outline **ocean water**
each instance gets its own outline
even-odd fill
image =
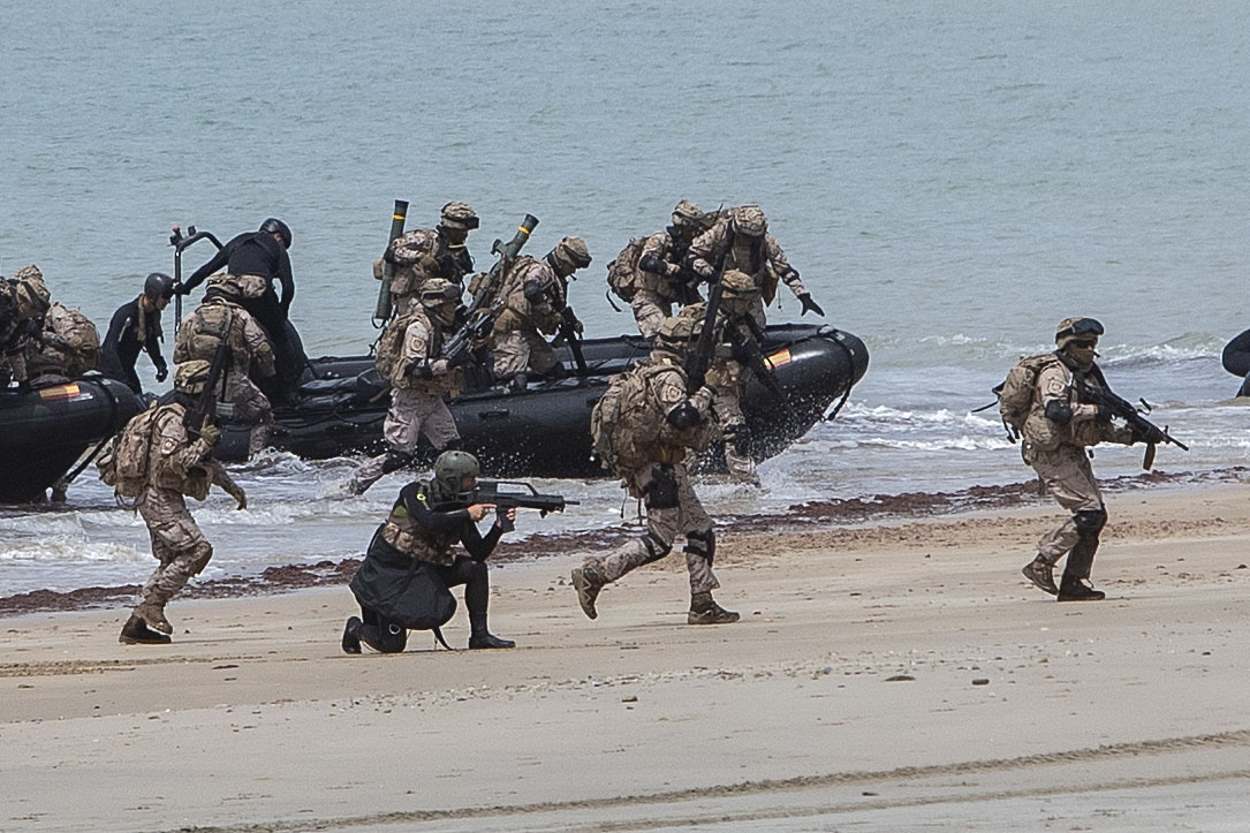
[[[1250,268],[1244,219],[1250,215],[1250,12],[1242,3],[725,3],[708,9],[649,2],[437,8],[407,3],[338,4],[312,0],[275,8],[243,4],[0,3],[5,45],[0,55],[0,273],[37,261],[55,296],[105,325],[113,309],[137,294],[147,271],[173,269],[167,227],[191,224],[227,237],[277,215],[293,226],[297,295],[292,314],[311,354],[360,352],[375,334],[369,322],[376,291],[368,266],[384,245],[392,199],[410,199],[410,224],[431,224],[445,200],[468,199],[484,220],[469,243],[480,264],[527,210],[542,219],[531,248],[538,255],[566,233],[586,237],[596,261],[570,292],[591,334],[627,332],[633,322],[604,303],[604,267],[630,236],[662,228],[674,201],[688,196],[707,207],[755,200],[833,323],[866,339],[873,364],[842,415],[762,467],[763,491],[710,482],[700,489],[715,512],[775,511],[802,501],[1018,481],[1030,475],[991,412],[973,414],[1018,355],[1046,349],[1059,318],[1093,314],[1108,327],[1102,351],[1109,380],[1127,399],[1145,395],[1193,451],[1160,450],[1159,468],[1197,471],[1250,462],[1246,415],[1217,359],[1225,341],[1248,326],[1244,284]],[[337,494],[355,461],[309,463],[274,453],[238,472],[253,501],[244,513],[217,496],[196,514],[218,550],[209,575],[258,571],[270,565],[359,553],[401,481],[391,478],[359,500]],[[63,510],[0,509],[0,593],[141,580],[151,566],[143,524],[85,479]],[[622,495],[611,481],[540,483],[585,501],[567,516],[524,521],[521,530],[585,528],[620,522]],[[1141,450],[1099,450],[1097,470],[1110,476],[1138,469]],[[797,318],[799,305],[787,294],[772,320]]]

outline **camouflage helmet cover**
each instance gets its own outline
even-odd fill
[[[42,271],[34,264],[19,269],[11,279],[14,287],[14,295],[18,308],[23,314],[37,317],[45,314],[50,306],[50,295],[44,282]]]
[[[421,286],[419,293],[421,304],[427,307],[437,307],[445,303],[459,301],[461,293],[460,288],[455,284],[442,278],[429,278]]]
[[[1058,348],[1062,349],[1074,341],[1090,339],[1096,339],[1104,333],[1103,325],[1098,320],[1087,317],[1073,317],[1062,320],[1056,327],[1055,341]]]
[[[705,304],[695,304],[683,308],[677,315],[665,318],[659,326],[657,332],[661,340],[676,345],[683,345],[698,337],[702,329],[702,325],[706,312]]]
[[[703,219],[704,213],[700,207],[691,201],[683,199],[677,203],[673,210],[672,215],[674,225],[680,226],[685,225],[696,225]]]
[[[731,215],[732,224],[735,231],[747,236],[758,237],[766,233],[767,229],[767,220],[760,206],[755,204],[747,204],[733,209]]]
[[[759,294],[760,288],[749,275],[739,270],[731,269],[724,272],[721,278],[721,284],[723,288],[723,292],[726,297],[747,297]]]
[[[211,367],[211,363],[204,360],[192,360],[178,365],[174,381],[175,388],[184,393],[194,395],[202,393],[206,385]]]
[[[440,225],[446,228],[469,231],[479,227],[480,221],[474,210],[468,203],[460,201],[452,201],[444,205],[440,212]]]
[[[551,254],[553,258],[570,265],[577,269],[588,267],[592,261],[587,245],[582,238],[574,236],[566,236],[560,240],[552,250]]]

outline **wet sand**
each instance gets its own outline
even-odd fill
[[[1110,498],[1111,521],[1094,571],[1109,600],[1095,604],[1056,604],[1018,576],[1034,541],[1059,515],[1038,502],[920,518],[880,517],[859,525],[800,530],[751,527],[725,537],[718,553],[722,603],[743,613],[742,624],[707,629],[684,626],[686,583],[676,559],[637,572],[602,594],[598,621],[583,618],[566,577],[576,555],[507,563],[493,571],[492,624],[522,647],[501,653],[435,651],[427,634],[414,634],[405,655],[345,657],[337,643],[353,601],[345,587],[319,587],[281,595],[174,602],[175,646],[121,646],[116,641],[122,610],[27,614],[0,619],[1,830],[444,831],[799,830],[1243,830],[1250,813],[1250,654],[1244,643],[1250,616],[1250,511],[1244,486],[1212,485],[1181,490],[1128,490]],[[468,630],[461,611],[445,631],[452,646],[464,645]]]

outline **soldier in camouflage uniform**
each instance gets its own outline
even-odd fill
[[[716,548],[713,524],[693,490],[685,463],[689,451],[706,445],[713,391],[705,386],[690,395],[682,357],[699,330],[690,317],[675,317],[662,322],[651,357],[617,381],[601,399],[591,420],[597,448],[607,448],[607,463],[624,482],[631,496],[643,499],[647,508],[647,530],[636,540],[603,557],[589,556],[571,575],[581,608],[590,619],[597,618],[596,600],[603,587],[641,566],[661,559],[669,553],[678,534],[686,535],[685,553],[690,583],[691,599],[688,624],[714,624],[738,622],[739,614],[720,608],[711,594],[720,585],[711,569]]]
[[[469,232],[479,227],[480,220],[468,203],[453,201],[443,206],[440,213],[440,221],[434,229],[413,229],[392,241],[383,257],[394,266],[391,288],[393,308],[398,311],[407,309],[409,300],[416,296],[424,282],[433,278],[444,279],[462,288],[464,276],[473,271],[473,260],[467,248],[467,239]]]
[[[547,376],[560,376],[563,370],[548,342],[539,334],[554,335],[559,328],[567,306],[567,282],[576,271],[590,265],[591,257],[585,242],[579,237],[565,237],[541,260],[522,255],[514,262],[505,277],[500,296],[503,305],[493,328],[495,379],[508,383],[513,389],[524,390],[530,371]],[[581,322],[575,322],[575,328],[581,333]]]
[[[811,311],[823,317],[824,313],[801,281],[798,271],[791,266],[775,238],[767,232],[766,217],[758,205],[749,204],[735,208],[727,212],[706,232],[693,241],[688,255],[692,270],[703,278],[710,280],[723,270],[736,269],[750,276],[761,292],[752,314],[760,328],[765,325],[765,307],[775,299],[778,282],[784,282],[801,302],[803,315]]]
[[[276,374],[274,351],[264,329],[240,303],[245,293],[234,276],[220,275],[210,279],[203,301],[187,319],[179,330],[175,345],[174,360],[179,363],[192,360],[212,361],[222,340],[227,340],[230,355],[225,382],[225,397],[233,406],[234,417],[253,426],[249,439],[249,455],[257,453],[266,446],[273,422],[272,404],[249,376],[254,372],[260,379],[268,379]]]
[[[28,375],[37,383],[41,376],[51,383],[56,384],[97,369],[99,362],[99,335],[95,326],[80,310],[68,308],[58,302],[52,302],[44,318],[44,326],[39,340],[28,345],[25,358]]]
[[[210,456],[220,432],[212,423],[205,423],[198,437],[192,437],[185,426],[186,413],[203,390],[210,371],[209,362],[193,360],[180,365],[175,376],[175,390],[161,400],[153,420],[147,450],[147,480],[136,507],[148,527],[153,553],[160,563],[141,590],[141,600],[122,629],[119,639],[124,644],[168,644],[173,629],[163,613],[167,603],[191,578],[203,570],[214,552],[188,511],[184,496],[205,500],[211,483],[222,487],[236,499],[240,509],[246,508],[246,494]]]
[[[388,326],[403,326],[402,346],[390,369],[391,405],[384,423],[383,435],[388,445],[387,452],[369,460],[357,471],[347,487],[350,494],[361,495],[384,475],[413,464],[413,455],[423,434],[436,450],[458,447],[461,437],[444,398],[456,392],[460,373],[441,357],[443,343],[454,322],[461,292],[458,286],[441,278],[430,278],[425,281],[416,297],[410,299],[408,312],[394,319]]]
[[[692,241],[710,227],[709,218],[698,205],[682,199],[675,207],[672,214],[672,223],[665,229],[649,236],[643,242],[638,263],[637,284],[630,304],[642,335],[649,339],[653,338],[662,320],[671,315],[674,303],[683,304],[697,300],[698,292],[690,278],[697,277],[688,269],[687,256]]]
[[[1067,318],[1057,326],[1055,359],[1038,369],[1031,407],[1022,427],[1024,460],[1033,467],[1043,485],[1072,516],[1040,539],[1038,556],[1022,569],[1026,578],[1039,588],[1063,601],[1102,600],[1105,594],[1087,585],[1101,532],[1108,518],[1105,507],[1086,449],[1101,442],[1131,444],[1141,439],[1130,428],[1111,424],[1109,415],[1100,413],[1099,405],[1080,402],[1073,388],[1073,376],[1078,373],[1088,386],[1102,387],[1101,374],[1094,362],[1098,338],[1103,332],[1102,324],[1091,318]],[[1060,586],[1055,586],[1052,569],[1064,555],[1068,557]]]
[[[24,389],[29,383],[26,355],[31,344],[37,341],[43,329],[44,318],[50,308],[50,297],[41,272],[34,264],[18,270],[12,278],[7,280],[0,279],[0,388],[6,387],[12,380]]]

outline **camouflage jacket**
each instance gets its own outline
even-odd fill
[[[715,276],[719,267],[724,270],[737,269],[753,277],[762,294],[765,306],[774,300],[778,282],[783,280],[796,296],[807,293],[807,290],[774,237],[766,233],[755,245],[744,244],[747,238],[735,245],[735,236],[728,216],[716,221],[711,229],[696,238],[691,245],[688,257],[693,270],[705,279]]]

